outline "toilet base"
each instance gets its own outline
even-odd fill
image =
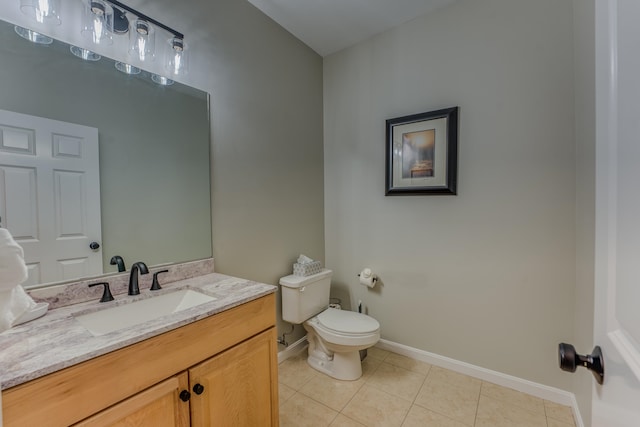
[[[307,340],[309,344],[307,362],[314,369],[336,379],[350,381],[357,380],[362,376],[361,351],[373,346],[379,339],[379,330],[369,334],[354,335],[346,337],[338,332],[328,332],[319,327],[317,319],[313,318],[305,322],[303,326],[307,332]],[[325,333],[324,340],[320,332]]]
[[[359,351],[355,351],[340,353],[333,353],[332,357],[317,349],[313,351],[310,345],[307,361],[310,366],[318,371],[337,379],[351,381],[359,379],[362,375],[362,369]]]

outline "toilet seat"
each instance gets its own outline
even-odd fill
[[[313,328],[318,335],[328,343],[342,346],[366,348],[375,344],[380,339],[379,328],[379,323],[374,319],[364,314],[329,308],[306,322],[306,324]]]
[[[319,323],[326,329],[342,334],[351,334],[355,335],[364,334],[369,334],[378,331],[380,326],[377,320],[364,314],[340,309],[328,308],[317,316]]]

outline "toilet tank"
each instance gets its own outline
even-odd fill
[[[324,269],[319,273],[305,277],[292,275],[287,276],[280,279],[282,302],[282,316],[284,321],[295,324],[300,324],[326,309],[328,307],[330,298],[330,289],[332,270]]]

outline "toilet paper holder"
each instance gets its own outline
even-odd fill
[[[378,279],[375,275],[372,279],[373,282],[375,283]],[[361,277],[361,276],[360,272],[358,275],[357,273],[357,277]]]
[[[364,268],[361,273],[357,274],[357,277],[367,279],[371,278],[373,284],[377,283],[378,277],[374,274],[373,274],[371,269],[367,268]]]

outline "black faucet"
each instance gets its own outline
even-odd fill
[[[140,274],[148,274],[149,272],[147,267],[144,262],[136,262],[131,266],[129,284],[128,291],[128,295],[136,295],[140,294],[138,283],[138,270]]]
[[[117,265],[118,271],[119,272],[124,272],[126,269],[124,261],[122,257],[118,255],[116,255],[112,257],[110,261],[110,265]]]

